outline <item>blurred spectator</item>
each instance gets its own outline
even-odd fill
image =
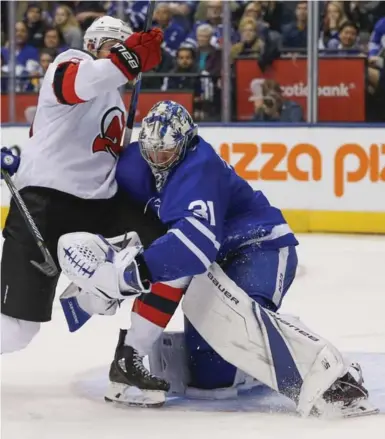
[[[148,5],[147,1],[139,0],[141,1],[117,1],[104,2],[107,11],[107,15],[118,16],[118,5],[124,9],[125,20],[129,22],[131,26],[134,30],[142,30],[144,23]],[[198,2],[196,1],[178,1],[174,2],[168,1],[166,2],[169,7],[174,22],[176,22],[185,29],[186,33],[190,31],[191,28],[190,19],[191,14],[193,13]]]
[[[112,16],[117,16],[118,12],[117,3],[123,3],[123,9],[126,21],[130,24],[134,31],[139,31],[143,29],[148,3],[142,0],[136,1],[122,1],[124,2],[118,1],[113,1],[107,2],[106,7],[106,14]]]
[[[189,76],[168,77],[164,78],[162,89],[162,91],[171,90],[194,90],[198,95],[199,87],[199,70],[196,64],[195,51],[190,47],[182,48],[177,51],[176,66],[170,73],[183,74],[189,74]],[[192,75],[196,73],[196,77]]]
[[[240,22],[245,18],[252,18],[256,21],[258,26],[257,29],[261,37],[265,38],[269,29],[269,24],[263,20],[263,14],[261,2],[257,1],[252,1],[245,6],[244,12],[241,18]]]
[[[274,1],[262,1],[261,4],[262,8],[263,20],[268,24],[271,31],[281,32],[282,22],[282,17],[283,7],[282,2]]]
[[[213,35],[211,39],[211,43],[214,47],[219,48],[221,44],[223,32],[222,19],[222,4],[221,0],[213,0],[205,2],[200,2],[199,6],[204,3],[205,11],[205,19],[199,21],[195,23],[191,32],[183,44],[185,46],[189,46],[195,48],[197,47],[197,38],[196,31],[198,27],[202,24],[208,24],[212,26],[213,30]],[[237,40],[237,34],[233,28],[231,30],[231,39],[234,44]]]
[[[208,24],[203,24],[197,27],[197,43],[198,47],[197,54],[197,59],[199,70],[208,72],[212,76],[219,76],[221,68],[221,54],[220,50],[216,49],[210,42],[213,34],[213,28]]]
[[[170,1],[169,4],[172,14],[175,15],[187,17],[191,15],[195,10],[197,5],[197,1]]]
[[[219,84],[221,69],[221,51],[210,44],[210,41],[213,34],[213,28],[208,24],[203,24],[197,27],[197,42],[198,46],[197,55],[197,61],[199,70],[201,75],[200,79],[201,89],[201,96],[195,99],[195,107],[194,116],[199,120],[210,120],[215,119],[220,112],[220,93]]]
[[[1,46],[3,46],[6,39],[6,35],[8,35],[8,1],[2,1],[4,0],[0,1],[0,8],[1,12],[0,16],[1,16],[0,20],[1,42]]]
[[[256,21],[252,18],[243,18],[239,26],[240,36],[241,41],[233,45],[231,49],[230,56],[233,61],[237,57],[242,56],[253,57],[259,59],[264,51],[264,43],[261,38],[258,37],[257,31],[258,25]]]
[[[383,18],[379,19],[375,25],[372,33],[370,38],[369,47],[369,52],[368,54],[369,58],[369,62],[371,65],[375,65],[379,57],[385,50],[385,15]]]
[[[185,39],[187,34],[184,28],[180,26],[177,22],[173,21],[171,11],[170,5],[167,3],[157,3],[154,13],[154,25],[161,28],[164,33],[164,41],[162,45],[165,51],[169,53],[170,55],[175,56],[177,50]]]
[[[166,52],[162,48],[162,54],[161,63],[157,67],[146,74],[143,75],[142,82],[142,89],[147,90],[154,90],[159,91],[163,84],[164,78],[166,73],[168,73],[172,70],[173,66],[173,57]],[[164,75],[155,77],[148,74],[153,73],[163,74]]]
[[[242,18],[252,18],[256,20],[257,21],[263,21],[263,17],[262,16],[263,14],[261,2],[257,1],[252,1],[248,3],[247,4],[243,13]]]
[[[72,48],[79,49],[83,49],[83,38],[79,23],[77,21],[71,9],[66,5],[59,5],[56,10],[54,20],[55,27],[57,27],[63,36],[66,45]]]
[[[104,2],[98,1],[77,1],[75,7],[74,11],[76,19],[80,24],[82,30],[85,31],[92,23],[95,19],[100,17],[106,15],[106,11],[103,5]]]
[[[173,21],[177,23],[185,29],[187,33],[191,31],[192,25],[192,17],[199,3],[198,1],[174,1],[168,2],[171,12],[173,16]]]
[[[34,91],[38,92],[40,90],[44,76],[49,66],[53,61],[55,57],[53,56],[52,52],[48,49],[43,49],[40,53],[38,69],[34,72],[31,74],[34,76],[31,81],[32,84],[34,88]]]
[[[0,80],[1,88],[1,92],[2,94],[6,94],[8,91],[8,84],[7,73],[5,72],[3,72],[3,68],[5,65],[3,53],[1,51],[1,62],[0,66],[1,70]]]
[[[262,99],[255,99],[254,102],[255,112],[253,121],[276,122],[300,122],[304,121],[302,107],[296,102],[284,99],[280,85],[275,80],[267,79],[262,85]]]
[[[385,121],[385,52],[385,16],[376,23],[370,39],[368,63],[369,64],[368,73],[368,88],[370,103],[372,104],[370,121]]]
[[[348,22],[343,23],[340,29],[339,34],[339,40],[333,39],[329,41],[327,48],[337,50],[339,55],[347,55],[360,54],[361,50],[358,41],[358,36],[359,30],[356,25],[352,22],[346,21]]]
[[[291,23],[284,26],[282,30],[283,43],[283,47],[288,48],[293,48],[306,49],[307,45],[307,30],[308,10],[307,1],[301,1],[297,3],[295,14],[295,21]]]
[[[320,49],[325,49],[328,45],[330,41],[334,39],[338,41],[338,36],[339,30],[344,23],[347,19],[340,2],[332,1],[327,4],[326,8],[326,12],[323,24],[319,46]]]
[[[371,21],[364,4],[368,2],[360,1],[350,1],[347,9],[346,14],[349,20],[353,22],[359,30],[369,32],[371,29]]]
[[[25,14],[25,19],[23,20],[26,25],[28,29],[28,44],[29,44],[35,47],[40,48],[44,46],[43,40],[45,31],[47,27],[46,23],[42,17],[42,11],[41,7],[38,2],[34,2],[29,4]]]
[[[38,68],[39,52],[35,47],[27,44],[28,38],[28,30],[26,24],[23,22],[18,22],[15,24],[16,62],[16,66],[15,70],[17,79],[16,82],[16,92],[24,91],[28,91],[32,89],[32,86],[28,76],[33,72]],[[1,48],[2,63],[2,74],[9,75],[9,50],[8,45]]]
[[[385,12],[385,1],[351,1],[345,3],[348,3],[347,14],[350,20],[354,22],[360,30],[360,37],[362,40],[362,32],[369,35],[373,28],[375,23]]]
[[[68,49],[68,48],[65,44],[63,36],[60,31],[60,30],[56,28],[51,27],[46,29],[46,31],[44,35],[44,47],[51,50],[56,51],[57,54],[62,52]]]

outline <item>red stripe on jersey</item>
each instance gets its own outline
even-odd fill
[[[65,100],[69,104],[77,104],[86,102],[78,97],[75,90],[75,83],[77,74],[80,64],[78,63],[70,63],[65,71],[62,83],[62,94]]]
[[[184,290],[180,288],[176,288],[163,283],[156,283],[152,285],[151,292],[159,296],[172,301],[175,302],[179,303],[183,295],[184,291]]]
[[[160,327],[165,328],[171,319],[172,315],[163,312],[151,306],[144,303],[139,299],[135,299],[132,311],[136,313],[147,320]]]

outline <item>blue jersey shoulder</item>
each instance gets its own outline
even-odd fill
[[[150,168],[141,155],[138,142],[132,142],[121,153],[118,160],[116,170],[116,179],[118,186],[138,201],[146,204],[148,200],[156,195],[154,178]]]
[[[201,138],[199,138],[199,143],[192,149],[187,151],[186,155],[182,161],[174,168],[169,176],[166,184],[160,194],[161,206],[159,213],[162,221],[166,223],[170,223],[192,215],[198,215],[194,206],[207,206],[208,201],[215,204],[222,210],[225,210],[227,206],[226,197],[227,193],[223,185],[226,181],[223,174],[226,170],[227,166],[223,160],[218,156],[213,147]],[[224,189],[221,194],[221,187]]]

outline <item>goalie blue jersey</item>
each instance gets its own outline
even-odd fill
[[[213,261],[221,262],[225,258],[245,247],[254,246],[261,249],[275,249],[299,244],[278,208],[272,207],[261,191],[254,191],[248,183],[236,174],[232,167],[220,158],[210,144],[199,137],[199,142],[194,148],[187,151],[183,160],[169,171],[156,176],[165,178],[163,182],[158,180],[158,186],[149,166],[141,156],[138,143],[134,142],[122,153],[117,164],[116,177],[119,187],[157,213],[160,219],[168,228],[168,232],[154,242],[144,253],[144,257],[154,282],[163,282],[204,273]]]

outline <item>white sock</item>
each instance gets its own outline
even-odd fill
[[[149,355],[155,342],[156,342],[163,332],[163,328],[147,320],[141,316],[134,312],[131,312],[131,326],[128,330],[125,339],[125,345],[130,346],[137,350],[141,356]]]

